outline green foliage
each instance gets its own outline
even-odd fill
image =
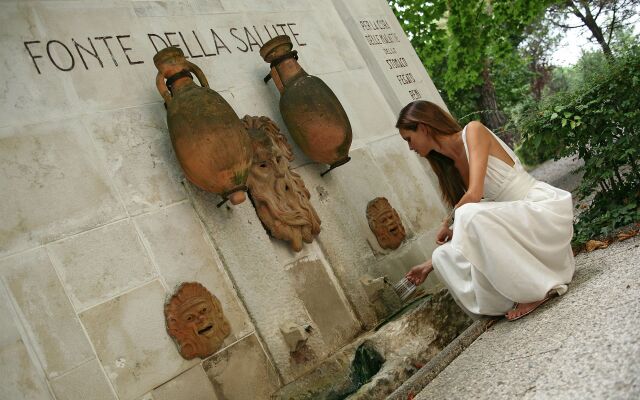
[[[527,70],[527,60],[522,58],[517,50],[518,44],[524,39],[527,26],[541,17],[549,1],[511,0],[436,0],[428,2],[421,0],[388,0],[415,49],[452,113],[464,123],[482,116],[478,106],[483,79],[483,70],[487,68],[498,95],[498,103],[508,107],[515,104],[522,88],[528,84],[530,76]]]
[[[580,243],[597,234],[608,233],[611,229],[639,219],[640,193],[640,77],[640,46],[635,46],[617,57],[608,67],[592,73],[575,89],[553,95],[538,103],[531,103],[522,110],[518,125],[524,137],[517,151],[525,163],[533,163],[549,158],[558,158],[576,154],[585,161],[583,180],[578,190],[578,196],[584,198],[595,192],[597,193],[590,207],[580,218],[576,225],[576,243]]]
[[[597,192],[590,207],[576,224],[576,243],[607,232],[618,226],[638,219],[640,176],[640,95],[640,73],[638,39],[622,22],[633,12],[630,0],[603,1],[597,3],[603,7],[604,31],[611,56],[607,59],[601,51],[584,53],[576,66],[569,68],[551,68],[547,57],[558,41],[552,22],[561,23],[578,8],[591,7],[593,2],[549,0],[431,0],[388,0],[435,84],[452,113],[462,124],[494,113],[495,104],[511,120],[504,130],[511,134],[524,133],[516,152],[526,164],[532,165],[548,159],[577,154],[585,161],[585,175],[578,194],[582,198]],[[592,35],[598,31],[596,26],[588,26]],[[495,87],[495,97],[487,95]],[[613,19],[613,8],[619,10]],[[545,11],[550,20],[544,19]]]
[[[618,198],[614,197],[608,197],[603,193],[599,193],[589,209],[581,214],[574,227],[575,232],[573,242],[576,245],[581,245],[591,239],[602,236],[607,237],[617,228],[631,224],[640,220],[640,209],[638,199],[639,193],[636,192],[635,199],[628,199],[621,204]]]

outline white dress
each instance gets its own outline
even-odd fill
[[[512,167],[490,154],[485,178],[483,201],[479,203],[468,203],[455,210],[452,240],[436,248],[431,257],[436,274],[447,287],[458,304],[471,315],[501,315],[512,308],[515,303],[527,303],[543,299],[552,290],[564,295],[575,271],[575,263],[570,244],[573,233],[573,207],[570,193],[534,179],[524,169],[512,150],[492,133],[516,164]],[[461,133],[468,159],[465,127]]]

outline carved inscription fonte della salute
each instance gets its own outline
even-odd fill
[[[156,52],[166,47],[178,47],[182,49],[187,59],[204,58],[236,53],[258,52],[261,46],[272,38],[281,35],[289,35],[299,47],[308,45],[302,40],[297,24],[292,21],[282,23],[232,27],[228,29],[190,30],[147,33],[145,38],[136,38],[129,34],[119,34],[113,33],[89,37],[81,33],[68,39],[56,38],[23,41],[25,50],[37,72],[42,74],[46,67],[53,67],[57,70],[64,71],[99,69],[111,64],[116,67],[123,65],[137,65],[146,63],[133,43],[137,39]]]

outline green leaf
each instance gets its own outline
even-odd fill
[[[550,120],[554,120],[555,119],[558,117],[558,113],[556,112],[555,112],[551,115]]]

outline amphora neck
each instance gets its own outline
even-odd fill
[[[170,91],[174,94],[178,92],[186,86],[190,86],[194,84],[193,77],[192,73],[188,69],[183,69],[175,73],[168,77],[167,78],[166,84]]]
[[[307,74],[304,70],[294,58],[288,59],[281,62],[272,69],[272,77],[276,86],[281,93],[284,89],[284,88],[292,83],[301,76],[306,76]],[[273,72],[274,72],[278,75],[274,76]]]

